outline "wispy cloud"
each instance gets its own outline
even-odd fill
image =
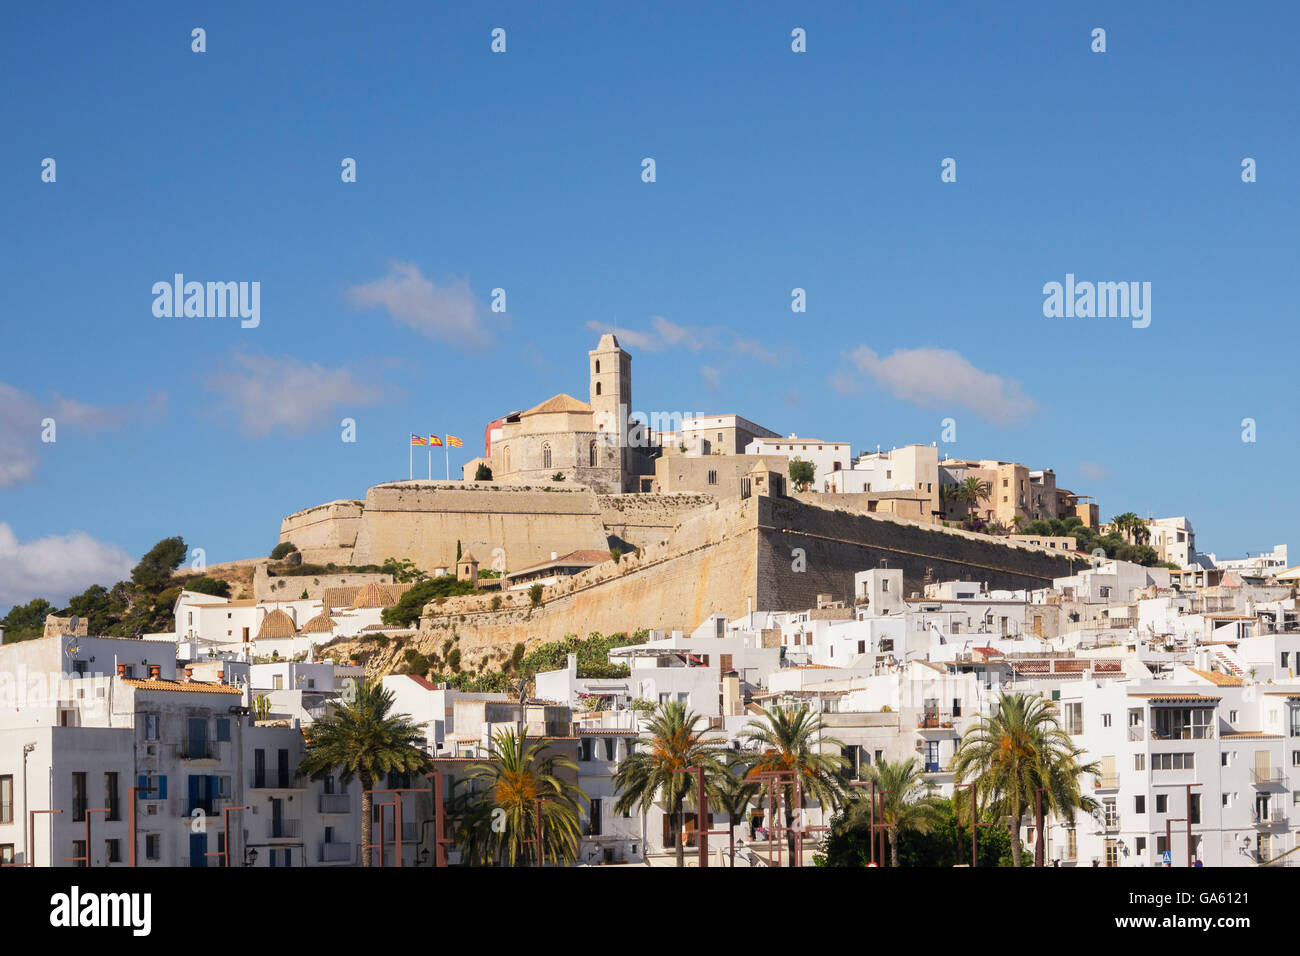
[[[83,532],[51,536],[21,543],[8,523],[0,522],[0,609],[41,597],[60,607],[70,598],[96,582],[107,587],[127,577],[136,562],[120,546],[100,541]]]
[[[376,404],[382,396],[382,388],[359,380],[350,369],[326,367],[287,356],[275,357],[235,351],[205,382],[206,388],[222,397],[239,418],[243,432],[254,437],[262,437],[278,430],[301,433],[335,420],[337,412]]]
[[[721,382],[721,376],[719,370],[710,366],[701,366],[700,371],[701,377],[706,387],[711,391],[715,392],[719,391]]]
[[[932,348],[898,350],[883,358],[864,344],[844,355],[859,372],[886,388],[896,397],[923,407],[943,409],[965,407],[980,417],[1001,424],[1015,424],[1036,410],[1036,403],[1026,395],[1018,382],[977,368],[959,353],[953,350]],[[837,390],[842,390],[849,383],[841,378]]]
[[[0,487],[7,487],[32,479],[39,467],[44,419],[53,419],[55,440],[62,430],[69,428],[84,433],[112,430],[156,416],[167,405],[167,394],[161,392],[135,403],[117,406],[100,406],[88,404],[54,393],[42,400],[13,386],[0,381]]]
[[[650,352],[660,352],[680,348],[695,353],[703,351],[726,353],[750,357],[770,366],[778,365],[779,355],[756,340],[747,338],[728,328],[717,326],[686,326],[675,323],[661,316],[653,316],[650,321],[650,328],[646,330],[615,328],[606,323],[589,320],[584,328],[601,333],[614,331],[623,345]]]
[[[416,265],[395,261],[390,267],[389,274],[379,279],[350,287],[346,293],[347,298],[358,308],[383,308],[395,320],[431,338],[439,339],[453,346],[475,348],[488,344],[491,340],[492,312],[475,298],[467,279],[452,279],[440,285],[425,277]]]
[[[1085,460],[1078,462],[1077,468],[1082,475],[1086,478],[1093,481],[1107,481],[1110,477],[1110,472],[1097,462]]]

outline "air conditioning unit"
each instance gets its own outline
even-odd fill
[[[158,809],[156,804],[150,803],[146,807],[146,815],[156,815]]]
[[[156,756],[157,752],[157,748],[155,744],[148,744],[146,747],[146,754],[150,756]]]

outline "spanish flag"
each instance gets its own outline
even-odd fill
[[[462,447],[463,443],[459,437],[448,435],[447,438],[447,444],[452,447]]]
[[[442,446],[443,444],[442,440],[437,436],[431,434],[428,438],[427,444],[431,446]]]
[[[421,446],[429,444],[429,443],[424,437],[411,434],[410,437],[410,446]]]

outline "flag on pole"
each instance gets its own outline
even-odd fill
[[[463,445],[462,440],[458,437],[449,435],[446,436],[448,445],[452,447],[462,447]]]
[[[443,442],[438,436],[430,435],[426,443],[431,446],[442,446]],[[424,444],[423,440],[419,443]]]
[[[429,444],[428,440],[422,436],[418,436],[412,433],[410,436],[410,445],[412,446]]]

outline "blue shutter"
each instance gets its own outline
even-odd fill
[[[207,777],[207,797],[212,813],[216,813],[216,807],[215,802],[219,796],[219,778],[215,775],[211,775]]]
[[[207,843],[207,834],[192,834],[190,836],[190,867],[207,867],[206,851]]]
[[[141,793],[144,793],[148,787],[148,777],[145,775],[139,775],[138,777],[137,786]],[[147,793],[145,798],[148,798]]]
[[[192,774],[188,776],[188,800],[187,815],[192,815],[193,811],[200,801],[200,783],[201,777]]]
[[[167,775],[160,775],[158,778],[158,799],[166,799],[168,794],[167,787]]]

